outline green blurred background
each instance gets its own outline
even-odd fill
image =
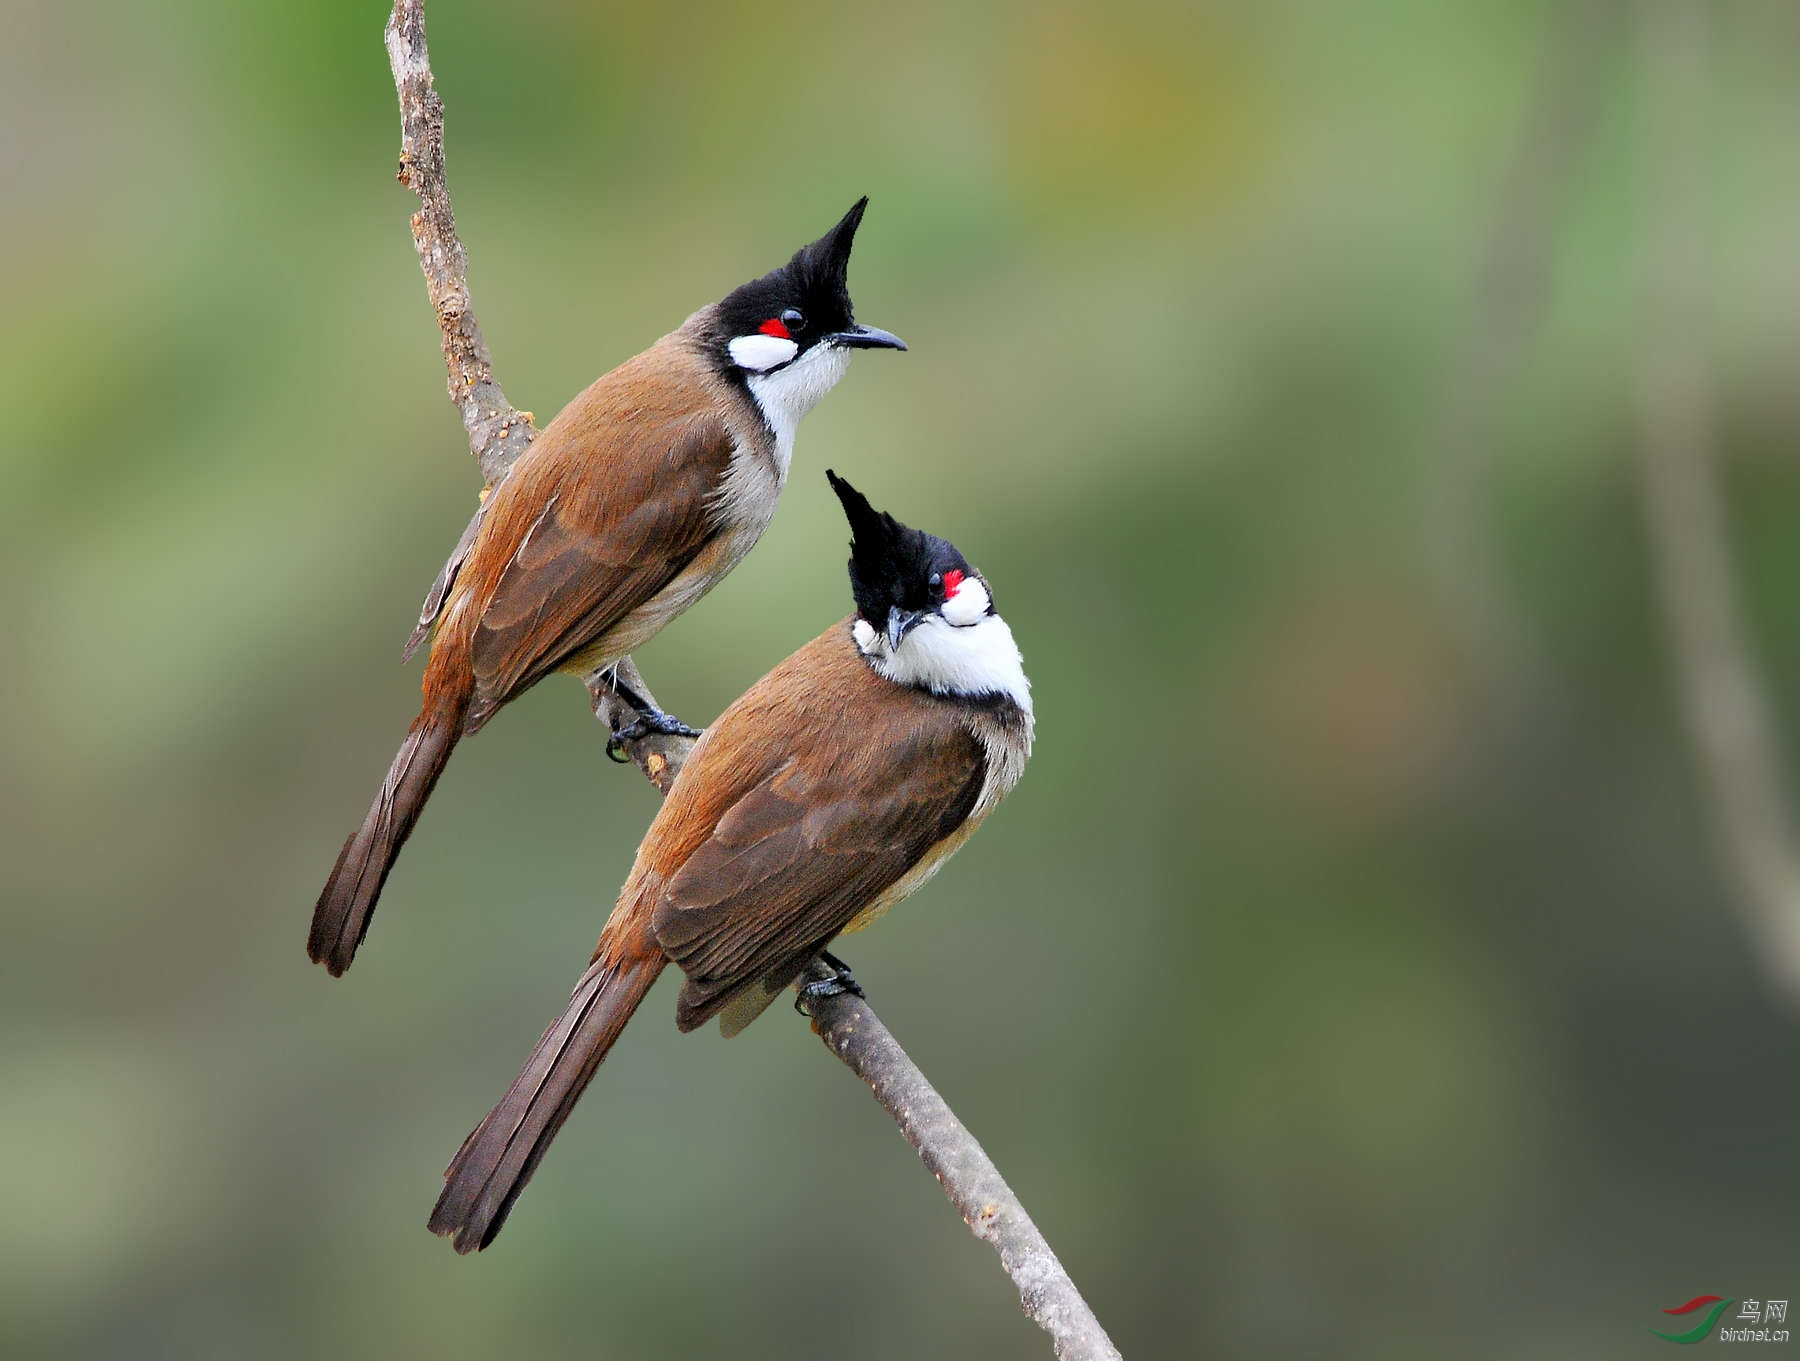
[[[1558,5],[658,7],[430,0],[430,35],[474,297],[509,395],[545,420],[588,381],[872,195],[851,275],[860,315],[907,337],[911,354],[865,357],[805,426],[783,511],[743,568],[638,657],[664,702],[701,721],[848,606],[843,527],[821,473],[831,463],[907,518],[953,538],[992,578],[1036,684],[1039,747],[1022,786],[947,873],[847,952],[887,1021],[1000,1163],[1127,1356],[1657,1356],[1657,1310],[1697,1295],[1800,1297],[1792,1166],[1800,1113],[1795,1024],[1742,920],[1687,741],[1640,510],[1638,385],[1656,153],[1640,11],[1618,6],[1587,27]],[[612,767],[575,681],[546,683],[460,752],[398,868],[357,969],[333,984],[302,951],[311,901],[412,715],[419,675],[397,652],[476,491],[412,248],[380,4],[9,4],[0,43],[6,615],[0,1122],[9,1229],[0,1239],[0,1341],[8,1355],[1041,1358],[1045,1341],[868,1095],[782,1007],[737,1041],[675,1033],[665,977],[490,1252],[465,1261],[423,1229],[442,1168],[565,1000],[656,803],[640,777]],[[1799,182],[1800,8],[1747,2],[1711,9],[1699,222],[1723,482],[1748,621],[1790,742],[1800,743]],[[1455,605],[1459,572],[1505,583],[1524,634],[1501,647]],[[1467,524],[1444,517],[1470,439],[1495,459]],[[1511,230],[1543,268],[1481,280]]]

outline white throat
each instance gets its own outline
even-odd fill
[[[770,373],[746,372],[747,385],[775,438],[775,458],[778,476],[785,483],[791,459],[794,440],[799,422],[831,389],[844,375],[851,357],[851,351],[827,342],[815,345],[798,359]]]
[[[859,618],[852,628],[856,644],[878,673],[897,683],[920,687],[938,694],[969,696],[1001,695],[1013,700],[1028,717],[1032,714],[1030,684],[1022,668],[1022,658],[1007,623],[997,614],[986,614],[974,623],[959,626],[934,613],[923,618],[903,639],[897,651],[890,649],[886,635]]]

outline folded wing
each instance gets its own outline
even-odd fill
[[[869,723],[866,709],[851,719],[841,708],[820,723],[843,731],[810,733],[783,764],[735,800],[670,881],[655,910],[652,930],[666,954],[688,974],[676,1009],[679,1028],[691,1031],[728,1006],[737,995],[758,987],[771,996],[795,977],[808,959],[965,821],[976,804],[985,776],[984,757],[977,741],[957,723]]]
[[[567,448],[528,451],[533,466],[519,468],[501,491],[518,504],[539,507],[534,516],[496,531],[494,547],[513,545],[470,639],[475,693],[467,724],[472,731],[498,707],[570,661],[676,579],[718,531],[711,499],[729,464],[734,441],[723,423],[707,412],[643,423],[632,431],[633,453],[617,449],[606,472],[583,467],[577,438],[570,437]]]

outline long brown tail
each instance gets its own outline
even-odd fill
[[[337,977],[348,969],[364,936],[377,900],[399,850],[406,840],[462,732],[462,712],[456,705],[423,714],[414,722],[360,828],[348,838],[315,907],[308,943],[309,957]]]
[[[667,961],[653,946],[649,951],[621,961],[609,952],[594,960],[576,988],[566,1012],[550,1026],[508,1092],[465,1142],[446,1171],[444,1187],[428,1224],[433,1233],[453,1237],[458,1253],[480,1250],[493,1241],[564,1121]]]

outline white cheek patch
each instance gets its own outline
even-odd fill
[[[872,626],[859,617],[854,623],[852,629],[853,637],[859,649],[866,655],[875,651],[876,633]]]
[[[960,627],[974,624],[987,615],[990,602],[989,593],[978,577],[967,575],[954,593],[942,606],[941,613],[947,622]]]
[[[759,333],[733,338],[727,347],[732,359],[739,367],[755,372],[762,373],[791,361],[798,352],[798,345],[793,340]]]

